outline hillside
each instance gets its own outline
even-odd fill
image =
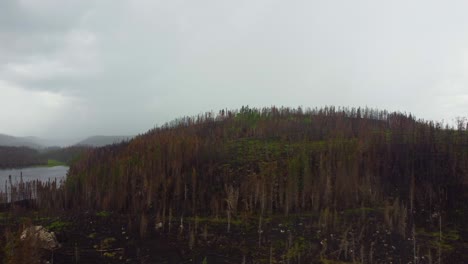
[[[422,263],[467,263],[468,225],[467,185],[468,181],[468,134],[465,124],[460,123],[456,129],[417,119],[410,115],[369,109],[341,108],[304,109],[274,108],[255,109],[245,107],[235,111],[223,111],[178,119],[125,142],[87,150],[71,166],[64,186],[59,187],[54,183],[38,185],[36,205],[47,212],[49,218],[55,212],[59,220],[52,222],[34,215],[34,224],[64,225],[58,232],[63,248],[55,251],[56,263],[70,263],[75,259],[68,253],[83,249],[81,257],[88,263],[120,263],[122,258],[130,262],[165,263],[357,263]]]
[[[80,163],[73,166],[70,181],[79,178],[84,181],[113,182],[112,190],[118,190],[121,181],[129,183],[134,192],[143,191],[148,201],[158,198],[152,196],[167,180],[171,178],[171,198],[175,203],[182,202],[183,195],[179,192],[188,187],[193,196],[193,205],[184,205],[194,213],[199,209],[203,212],[215,213],[215,208],[204,208],[210,204],[216,204],[213,197],[225,195],[225,186],[239,189],[240,201],[252,192],[258,194],[252,187],[259,184],[269,184],[266,192],[270,198],[267,206],[270,211],[301,211],[328,207],[341,208],[358,205],[398,193],[400,198],[409,199],[410,189],[411,182],[423,183],[437,189],[466,181],[467,162],[466,133],[444,129],[433,123],[418,122],[410,116],[370,110],[337,110],[330,108],[315,110],[309,113],[291,109],[267,109],[259,110],[245,108],[238,112],[229,112],[215,116],[209,114],[195,118],[184,118],[135,138],[128,143],[96,149]],[[113,196],[112,191],[104,193],[96,185],[91,188],[96,199],[91,199],[95,206],[123,210],[138,205],[122,203],[117,200],[105,205],[99,202]],[[87,170],[96,169],[103,174],[81,174],[84,164]],[[213,184],[205,184],[203,192],[197,181]],[[276,182],[279,186],[278,191],[269,185]],[[136,202],[130,192],[127,198]],[[144,208],[150,204],[137,204]],[[414,200],[419,196],[413,192]]]
[[[0,169],[7,168],[12,168],[32,166],[42,165],[47,163],[47,159],[41,155],[38,150],[25,147],[0,146]]]
[[[123,141],[127,141],[134,137],[132,136],[93,136],[85,139],[75,144],[77,146],[83,146],[100,147],[113,144],[120,143]]]
[[[432,122],[419,121],[410,115],[367,109],[337,109],[333,107],[309,110],[281,108],[252,109],[245,107],[238,111],[222,111],[217,115],[210,113],[191,118],[181,118],[135,138],[129,142],[95,149],[71,167],[65,188],[67,195],[64,202],[70,208],[83,208],[119,212],[132,215],[131,225],[137,227],[142,238],[152,233],[151,226],[159,225],[170,228],[172,222],[187,218],[222,219],[229,233],[234,223],[256,224],[255,233],[269,229],[272,233],[258,237],[258,243],[267,243],[275,236],[270,221],[276,217],[305,216],[311,229],[300,234],[300,238],[317,229],[327,233],[359,232],[360,237],[353,248],[354,252],[361,251],[361,258],[378,258],[382,261],[407,261],[414,255],[412,241],[416,237],[415,229],[425,242],[418,243],[423,256],[435,256],[437,252],[446,256],[452,256],[461,250],[456,246],[462,232],[467,232],[465,196],[468,173],[468,138],[464,125],[455,130]],[[349,252],[333,257],[332,252],[351,242],[349,235],[331,240],[322,253],[332,258],[351,261]],[[374,250],[388,254],[387,243],[375,240],[375,232],[386,232],[391,235],[394,247],[398,246],[398,255],[376,256]],[[439,235],[439,227],[453,235],[433,245],[429,243]],[[307,254],[301,251],[302,257],[312,259],[317,252],[312,250]],[[300,242],[312,246],[321,241],[313,239]]]
[[[40,140],[34,137],[16,137],[8,135],[2,134],[0,134],[0,146],[21,147],[27,147],[35,149],[39,149],[43,147],[38,141]]]
[[[20,147],[0,146],[0,169],[29,167],[43,165],[48,165],[50,161],[60,164],[70,164],[89,149],[91,147],[83,146],[73,146],[62,148],[59,147],[43,148],[39,150],[26,147]]]

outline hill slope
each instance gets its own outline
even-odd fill
[[[282,108],[249,109],[245,107],[238,111],[222,111],[217,115],[210,113],[191,118],[181,118],[125,143],[94,149],[86,153],[81,160],[71,166],[60,204],[71,210],[103,210],[123,213],[131,227],[143,237],[159,232],[155,227],[171,232],[171,226],[184,226],[184,221],[188,221],[189,229],[172,230],[174,236],[181,236],[191,243],[203,234],[197,227],[200,219],[204,219],[205,227],[220,231],[219,223],[227,226],[217,239],[221,239],[232,232],[227,249],[219,246],[218,251],[250,252],[259,259],[265,259],[273,253],[279,258],[296,258],[315,263],[318,256],[349,262],[358,259],[363,262],[387,263],[410,262],[417,253],[429,258],[440,254],[446,259],[465,261],[467,256],[462,255],[464,244],[468,239],[468,208],[466,201],[468,170],[468,134],[463,125],[457,130],[443,128],[440,124],[418,121],[410,115],[365,109],[337,109],[332,107],[310,110]],[[251,252],[245,247],[257,249]],[[55,195],[54,203],[60,200]],[[351,252],[360,252],[358,257]],[[283,242],[277,245],[273,241]]]
[[[85,146],[100,147],[117,143],[121,143],[123,141],[127,141],[134,137],[132,136],[93,136],[88,138],[87,138],[75,144],[75,145],[80,146]]]
[[[21,147],[27,147],[35,149],[39,149],[43,147],[42,145],[38,143],[38,139],[34,137],[16,137],[8,135],[2,134],[0,134],[0,146]]]
[[[47,159],[40,154],[38,150],[30,148],[22,147],[0,146],[0,169],[8,168],[12,168],[33,166],[42,165],[47,163]]]
[[[265,205],[269,212],[298,211],[330,207],[341,208],[377,202],[387,196],[398,194],[403,199],[408,201],[411,191],[414,200],[420,197],[422,204],[429,191],[435,194],[441,189],[466,180],[468,154],[466,133],[442,129],[431,123],[418,122],[410,116],[366,109],[338,111],[334,107],[306,112],[290,109],[270,109],[258,110],[245,108],[238,112],[222,113],[216,117],[210,114],[195,118],[184,118],[135,138],[128,143],[94,150],[83,162],[72,167],[70,179],[79,178],[86,184],[87,180],[101,182],[107,189],[112,181],[111,190],[104,192],[98,189],[100,185],[91,186],[94,206],[120,209],[150,206],[151,202],[162,203],[161,199],[183,204],[188,209],[194,213],[198,210],[213,213],[223,207],[226,188],[236,188],[240,199],[251,203],[238,205],[244,210],[253,211],[259,210],[259,186],[265,185]],[[111,203],[99,204],[121,194],[121,185],[127,185],[128,192],[125,202],[114,198]],[[427,183],[429,190],[410,190],[413,180],[418,185]],[[142,192],[148,203],[142,204],[132,193]],[[183,190],[188,188],[191,194],[192,204],[184,202],[187,197]],[[82,174],[83,166],[99,173]],[[159,188],[167,188],[167,197],[160,197]],[[249,196],[253,193],[257,196],[254,200]]]

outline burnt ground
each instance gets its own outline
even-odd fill
[[[232,220],[230,233],[227,232],[227,220],[223,218],[188,218],[182,219],[178,218],[163,226],[157,226],[156,218],[148,217],[147,230],[140,230],[140,221],[127,216],[110,212],[48,213],[31,210],[11,210],[0,213],[0,225],[2,234],[7,228],[19,231],[24,224],[42,225],[55,232],[62,247],[53,251],[42,251],[42,259],[55,263],[254,263],[403,263],[415,263],[414,256],[416,251],[417,263],[437,263],[440,248],[442,262],[461,263],[468,263],[468,231],[457,229],[445,230],[442,243],[438,242],[439,233],[421,228],[416,229],[416,243],[414,243],[409,227],[406,236],[390,230],[383,222],[379,211],[367,209],[340,212],[325,222],[319,215],[308,214],[266,217],[262,218],[262,226],[259,233],[259,217],[245,217]],[[2,241],[3,255],[5,260],[5,249],[9,241]]]

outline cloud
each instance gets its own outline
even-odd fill
[[[425,119],[448,120],[468,114],[468,107],[465,100],[468,83],[467,73],[468,19],[465,14],[468,4],[464,1],[391,1],[291,1],[195,1],[104,0],[98,1],[9,0],[0,2],[0,80],[27,93],[44,92],[74,99],[74,111],[86,118],[60,119],[62,123],[48,123],[48,133],[55,135],[67,133],[82,137],[92,134],[135,134],[182,115],[193,115],[203,111],[238,107],[248,104],[254,106],[282,105],[287,106],[321,106],[326,105],[367,106],[412,112]],[[36,134],[39,129],[16,129],[24,134]],[[77,128],[64,130],[61,126]]]
[[[60,94],[47,91],[37,91],[24,89],[0,80],[0,88],[1,92],[0,103],[2,111],[0,113],[0,128],[3,133],[24,136],[30,136],[29,131],[33,131],[40,136],[44,136],[44,133],[49,132],[50,127],[55,127],[65,120],[71,117],[70,114],[76,115],[73,110],[79,103],[76,99]]]
[[[87,78],[99,72],[99,61],[97,60],[96,41],[95,36],[91,33],[83,31],[71,31],[63,35],[63,45],[52,53],[46,54],[37,53],[27,56],[20,57],[21,60],[9,62],[4,64],[0,73],[6,80],[22,85],[28,89],[34,89],[60,91],[66,91],[73,88],[73,83],[74,79]]]

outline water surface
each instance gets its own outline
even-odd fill
[[[57,182],[64,180],[68,171],[69,167],[67,166],[56,166],[52,167],[32,167],[16,169],[0,169],[0,191],[5,192],[5,182],[9,188],[9,177],[11,174],[11,180],[13,185],[19,183],[22,176],[23,182],[38,180],[45,182],[50,180],[51,181],[57,179]]]

